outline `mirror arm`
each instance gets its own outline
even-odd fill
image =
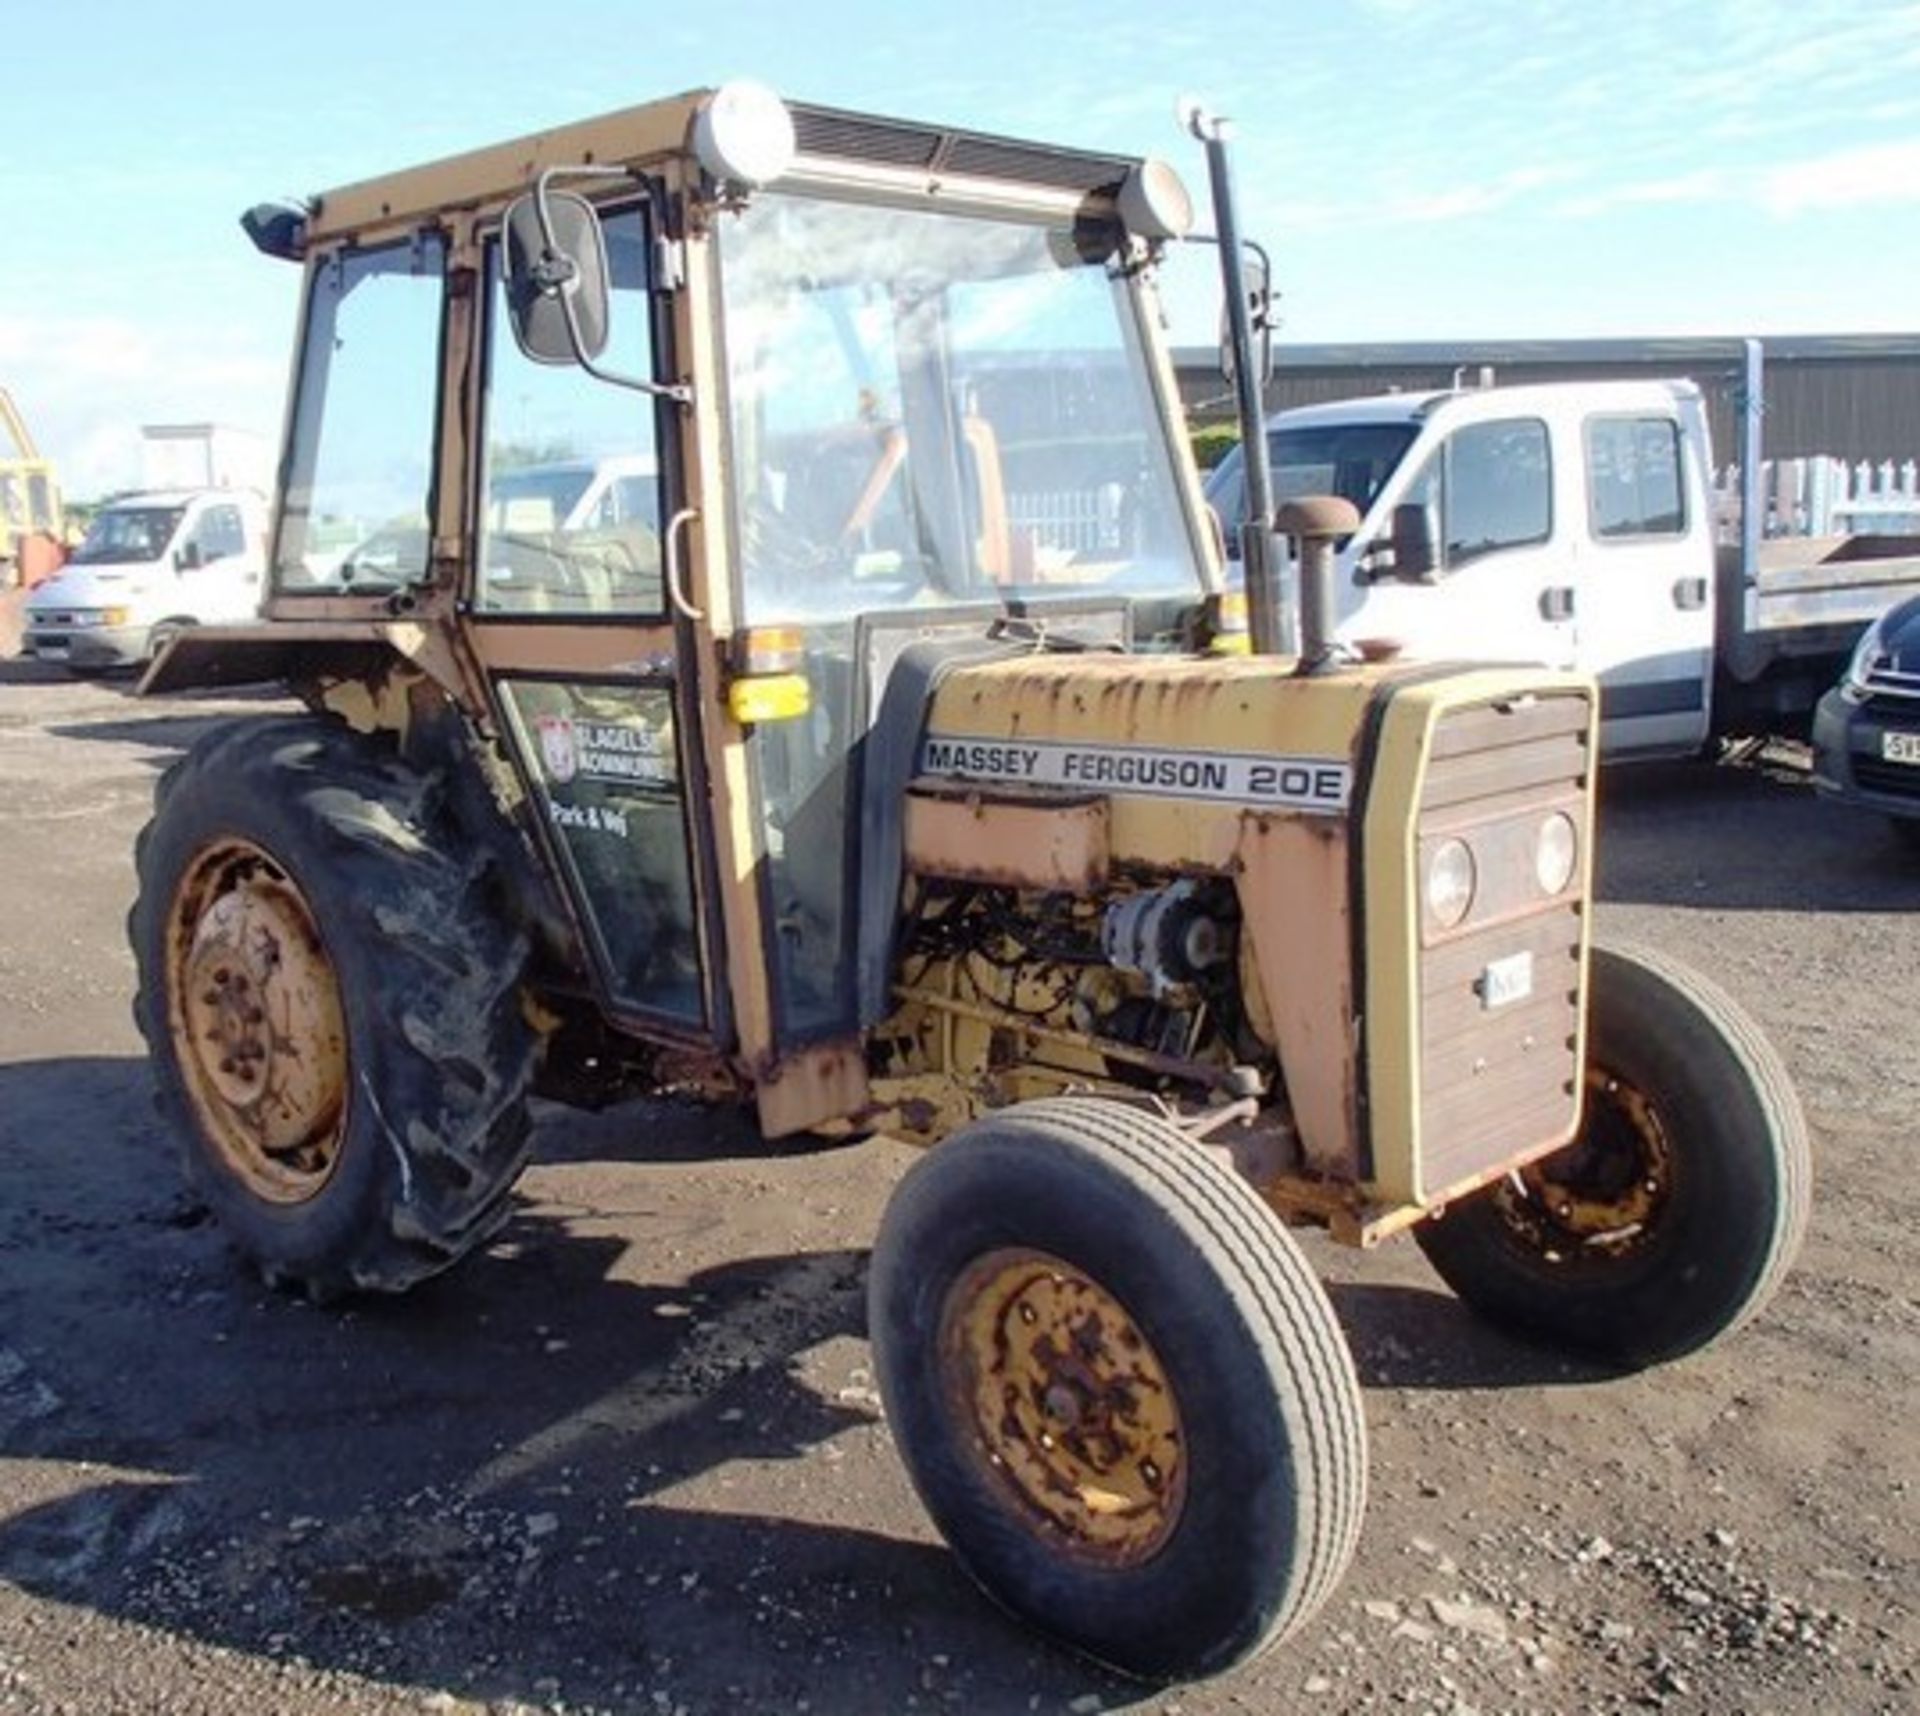
[[[693,389],[686,383],[661,384],[603,368],[587,356],[571,292],[566,289],[578,274],[577,264],[558,247],[548,200],[551,182],[558,177],[625,180],[634,177],[626,168],[579,166],[545,168],[535,181],[535,205],[544,251],[533,267],[533,280],[543,294],[556,297],[578,365],[588,374],[604,382],[686,406],[693,404]]]

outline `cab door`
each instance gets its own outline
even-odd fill
[[[1423,510],[1430,519],[1436,562],[1416,578],[1402,575],[1366,586],[1362,606],[1340,629],[1349,642],[1393,638],[1407,654],[1424,659],[1572,666],[1575,646],[1573,562],[1558,529],[1555,459],[1548,424],[1538,417],[1518,416],[1459,425],[1446,434],[1404,482],[1383,492],[1380,516],[1391,521],[1403,507]]]
[[[1711,584],[1715,553],[1705,483],[1692,449],[1701,444],[1675,412],[1652,410],[1587,415],[1580,430],[1585,517],[1579,523],[1578,663],[1601,680],[1602,750],[1610,756],[1692,752],[1705,743],[1709,733],[1713,619]]]
[[[473,440],[467,602],[503,730],[536,810],[536,825],[566,889],[609,1011],[645,1036],[724,1042],[731,1017],[719,967],[709,819],[690,815],[689,805],[706,801],[694,669],[699,653],[666,593],[665,526],[681,503],[672,411],[644,393],[609,385],[574,365],[542,366],[518,350],[507,311],[498,238],[481,235],[483,295],[475,334],[479,405]],[[643,200],[602,211],[612,295],[606,367],[646,379],[670,374],[671,323],[652,284],[651,206]],[[593,502],[617,482],[623,503],[617,510]]]

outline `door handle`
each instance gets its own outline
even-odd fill
[[[1707,580],[1703,577],[1685,577],[1676,581],[1672,587],[1672,598],[1675,608],[1683,610],[1697,610],[1705,607],[1707,599]]]
[[[664,581],[667,595],[674,609],[687,620],[697,623],[704,619],[704,612],[692,604],[685,592],[683,581],[683,566],[677,550],[681,531],[695,522],[699,516],[697,509],[683,508],[670,519],[663,534]]]
[[[1540,594],[1539,611],[1544,619],[1550,621],[1565,621],[1573,616],[1575,604],[1575,590],[1565,585],[1545,588]]]

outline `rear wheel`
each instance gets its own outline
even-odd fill
[[[1361,1400],[1345,1343],[1324,1294],[1285,1229],[1243,1183],[1163,1120],[1109,1101],[1067,1099],[1023,1104],[981,1121],[934,1148],[900,1186],[873,1252],[869,1308],[877,1371],[891,1424],[918,1492],[967,1571],[1009,1611],[1094,1658],[1151,1679],[1218,1673],[1272,1645],[1314,1611],[1340,1578],[1358,1538],[1364,1506],[1366,1455]]]
[[[1456,1293],[1489,1320],[1528,1336],[1633,1369],[1677,1358],[1728,1335],[1766,1302],[1793,1261],[1808,1215],[1812,1163],[1802,1110],[1779,1057],[1754,1024],[1716,985],[1650,951],[1594,948],[1588,1064],[1583,1130],[1574,1142],[1421,1226],[1416,1235],[1428,1258]]]
[[[300,718],[237,724],[211,735],[168,773],[137,851],[140,891],[128,925],[141,975],[135,1015],[153,1056],[159,1108],[182,1139],[186,1173],[236,1243],[270,1279],[325,1297],[353,1289],[399,1290],[455,1261],[496,1229],[527,1150],[526,1100],[540,1045],[520,1006],[527,944],[491,910],[492,867],[483,848],[452,824],[438,786],[331,721]]]

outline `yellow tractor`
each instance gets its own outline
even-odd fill
[[[1003,1606],[1095,1658],[1146,1678],[1218,1673],[1287,1635],[1336,1584],[1360,1534],[1367,1478],[1362,1402],[1340,1327],[1289,1226],[1364,1247],[1409,1230],[1468,1303],[1517,1332],[1629,1368],[1676,1358],[1735,1328],[1780,1281],[1807,1212],[1806,1130],[1775,1054],[1717,990],[1661,959],[1591,943],[1595,687],[1561,673],[1348,660],[1326,641],[1328,538],[1353,525],[1337,503],[1284,511],[1307,598],[1292,652],[1266,499],[1246,526],[1250,586],[1231,592],[1184,437],[1155,288],[1192,207],[1166,165],[783,101],[754,85],[682,95],[247,216],[256,245],[305,271],[269,596],[258,625],[184,633],[148,673],[148,690],[279,680],[309,712],[225,727],[170,772],[138,851],[139,1017],[191,1182],[264,1275],[317,1296],[405,1288],[487,1241],[526,1158],[532,1092],[591,1105],[667,1084],[753,1105],[767,1139],[882,1133],[932,1146],[897,1188],[872,1254],[869,1326],[889,1423],[926,1506],[969,1571]],[[1258,369],[1219,130],[1203,118],[1244,408]]]
[[[0,590],[18,584],[33,585],[56,569],[64,554],[64,516],[58,483],[52,464],[43,458],[9,391],[0,386],[0,425],[13,445],[13,456],[0,458]]]

